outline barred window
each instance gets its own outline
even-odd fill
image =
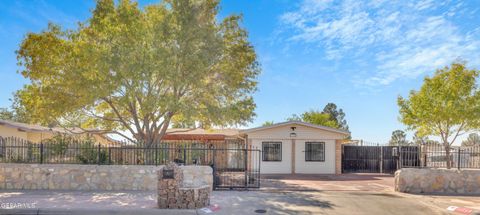
[[[305,145],[305,161],[325,161],[325,143],[323,142],[306,142]]]
[[[281,161],[282,159],[282,143],[280,142],[262,142],[263,161]]]

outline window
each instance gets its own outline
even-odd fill
[[[281,142],[262,142],[263,160],[264,161],[281,161],[282,159],[282,146]]]
[[[305,145],[305,161],[325,161],[325,143],[323,142],[306,142]]]

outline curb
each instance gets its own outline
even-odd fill
[[[25,209],[0,209],[0,214],[17,215],[58,215],[63,214],[82,215],[86,214],[107,215],[127,215],[134,214],[139,215],[143,214],[148,215],[152,214],[178,215],[182,214],[187,214],[197,215],[196,210],[174,209],[148,209],[144,208],[134,209],[98,209],[68,208],[39,208]]]

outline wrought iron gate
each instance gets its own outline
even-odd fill
[[[260,150],[254,149],[215,149],[213,158],[214,158],[213,172],[214,178],[214,189],[235,189],[260,188]]]
[[[420,150],[418,146],[369,146],[345,145],[342,148],[342,172],[347,173],[357,172],[374,173],[394,173],[399,167],[406,166],[412,167],[420,164],[419,150]]]

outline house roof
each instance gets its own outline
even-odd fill
[[[51,127],[53,128],[45,127],[40,125],[23,123],[13,121],[5,120],[0,119],[0,126],[4,126],[17,129],[21,131],[30,132],[54,132],[66,134],[77,134],[86,131],[93,133],[97,132],[101,132],[101,130],[95,129],[68,128],[70,129],[68,129],[60,127]],[[116,141],[105,135],[101,134],[99,134],[103,137],[109,140],[110,141]]]
[[[234,136],[239,134],[239,129],[214,129],[190,128],[174,128],[172,129],[167,129],[166,134],[198,134],[213,135],[217,135]]]
[[[213,129],[191,128],[175,128],[173,129],[168,129],[163,139],[168,140],[222,140],[228,137],[235,137],[239,135],[239,129]]]
[[[0,125],[1,125],[12,128],[16,128],[24,131],[39,132],[48,132],[53,131],[53,127],[51,130],[50,128],[38,125],[30,124],[23,123],[0,119]]]
[[[276,123],[276,124],[265,126],[258,127],[249,129],[242,130],[241,129],[240,134],[245,134],[258,131],[275,128],[278,127],[290,125],[300,125],[312,128],[328,131],[342,134],[347,135],[351,134],[349,133],[351,132],[340,129],[333,128],[325,126],[318,125],[300,121],[288,121],[286,122]]]

